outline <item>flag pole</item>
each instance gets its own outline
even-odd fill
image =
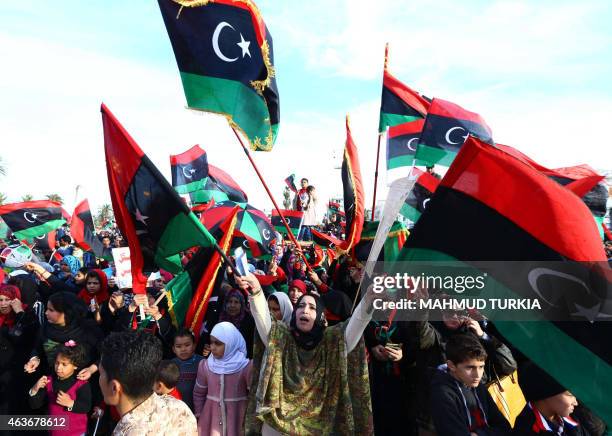
[[[371,220],[374,221],[375,209],[376,204],[377,184],[379,164],[380,146],[382,132],[379,132],[378,137],[375,172],[374,182],[373,197]],[[388,54],[389,44],[387,43],[385,44],[384,67],[384,71],[386,71],[388,64]]]
[[[378,137],[378,141],[376,157],[375,175],[374,180],[373,200],[372,207],[371,220],[374,221],[376,200],[378,172],[379,164],[380,144],[382,135],[379,133]]]
[[[296,247],[300,256],[304,262],[306,266],[308,271],[312,271],[312,270],[302,250],[300,245],[291,231],[287,222],[285,219],[265,181],[254,161],[248,149],[245,145],[242,139],[237,131],[234,126],[230,125],[242,148],[250,162],[261,182],[273,204],[276,210],[279,215],[284,226],[287,230],[287,234]]]

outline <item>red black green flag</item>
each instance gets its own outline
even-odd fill
[[[83,199],[75,208],[70,225],[71,235],[74,240],[80,247],[86,251],[91,251],[98,257],[102,257],[104,251],[102,244],[95,234],[95,230],[89,204],[87,199]]]
[[[281,209],[281,212],[291,231],[295,237],[297,237],[302,224],[304,212],[303,211],[287,210]],[[271,216],[271,224],[275,227],[276,231],[283,235],[286,235],[287,230],[283,224],[280,216],[277,211],[273,208]]]
[[[347,251],[353,246],[359,242],[364,222],[364,194],[357,148],[353,140],[350,129],[348,115],[346,121],[346,140],[341,173],[343,186],[344,200],[344,209],[346,220],[345,241],[343,241],[339,248]]]
[[[28,240],[45,234],[60,227],[66,223],[66,215],[60,203],[46,200],[32,201],[8,204],[0,206],[0,216],[13,233],[14,238]]]
[[[609,394],[612,390],[612,350],[609,345],[612,329],[612,322],[601,320],[610,316],[608,304],[612,299],[612,292],[609,279],[588,267],[595,262],[606,262],[605,253],[589,210],[577,196],[516,157],[470,136],[460,151],[413,230],[399,258],[404,261],[427,260],[453,260],[472,264],[479,261],[533,261],[558,261],[571,271],[586,272],[581,278],[590,292],[578,296],[595,301],[595,307],[588,311],[569,300],[554,309],[567,314],[568,321],[557,321],[550,318],[540,321],[519,322],[513,321],[495,321],[496,327],[507,340],[574,394],[594,412],[612,424],[612,410],[609,406]],[[512,273],[516,276],[505,282],[511,295],[523,298],[537,298],[541,296],[531,280],[537,268],[527,267],[521,274],[509,270],[497,271],[500,275]],[[549,277],[560,279],[555,284],[555,295],[566,295],[574,281],[549,270]],[[447,222],[451,215],[453,220],[452,226]]]
[[[226,201],[247,202],[248,198],[246,194],[229,174],[207,162],[206,152],[197,145],[183,153],[170,156],[172,177],[172,183],[177,192],[182,195],[189,195],[192,205],[204,204],[213,200],[217,202]]]
[[[42,250],[49,250],[53,251],[56,247],[56,230],[52,230],[46,234],[35,237],[27,241],[33,244],[35,249]]]
[[[402,222],[394,222],[389,231],[382,250],[381,251],[378,260],[380,262],[391,262],[396,260],[408,237],[409,233],[406,227]],[[379,221],[366,221],[364,225],[359,243],[354,246],[354,255],[356,259],[360,259],[367,260],[369,254],[371,250],[379,224]]]
[[[390,127],[387,136],[387,171],[391,171],[400,168],[409,167],[413,165],[425,165],[426,162],[415,161],[415,157],[418,143],[423,128],[424,122],[423,118],[418,120]]]
[[[176,0],[158,0],[161,11],[177,62],[188,106],[193,109],[216,113],[225,115],[231,124],[241,130],[249,140],[252,149],[268,151],[272,149],[277,133],[279,121],[279,98],[274,69],[272,38],[256,6],[249,0],[212,0],[208,1]]]
[[[218,273],[223,261],[218,251],[212,247],[201,247],[187,264],[184,271],[177,275],[166,287],[168,298],[170,314],[176,327],[184,326],[190,328],[198,338],[199,336],[200,328],[205,315],[210,298],[218,287],[219,282],[223,275]],[[219,227],[218,231],[215,235],[219,241],[219,245],[225,253],[229,254],[239,207],[235,207],[233,211]]]
[[[429,201],[437,188],[439,184],[440,180],[428,173],[418,169],[419,168],[412,168],[413,174],[417,174],[417,180],[413,188],[406,199],[399,213],[414,223],[416,223],[426,208]]]
[[[387,69],[388,59],[388,47],[385,48],[385,66],[383,76],[383,83],[379,124],[379,132],[383,133],[387,127],[394,126],[424,118],[427,114],[430,103],[428,99],[404,84],[394,77]]]
[[[134,292],[144,293],[147,279],[143,273],[162,268],[175,274],[182,269],[178,253],[193,246],[210,246],[215,244],[215,240],[192,213],[176,192],[105,105],[101,107],[104,134],[105,152],[110,193],[116,221],[121,231],[126,238],[130,248]]]
[[[297,188],[295,184],[295,174],[291,174],[291,175],[284,179],[287,186],[292,192],[296,193],[298,192]]]
[[[466,110],[456,104],[438,98],[434,98],[429,108],[417,149],[416,158],[430,165],[440,164],[449,167],[457,153],[469,135],[475,136],[488,143],[492,143],[492,135],[491,130],[480,115]]]

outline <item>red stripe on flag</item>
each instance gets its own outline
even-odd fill
[[[182,165],[188,164],[195,160],[199,158],[206,153],[198,144],[196,144],[188,150],[180,154],[176,155],[171,155],[170,157],[171,165],[184,164]]]
[[[2,205],[0,207],[0,215],[23,209],[29,209],[33,208],[42,209],[48,209],[57,208],[62,209],[62,214],[65,217],[63,209],[60,203],[52,201],[46,200],[36,200],[32,201],[22,202]]]
[[[488,132],[492,132],[484,120],[479,114],[469,111],[454,103],[438,98],[434,98],[429,108],[429,114],[462,120],[470,121],[482,125]]]
[[[389,127],[389,131],[388,134],[389,138],[393,138],[404,135],[409,134],[414,134],[419,133],[422,131],[424,124],[424,119],[420,119],[422,120],[418,120],[401,124],[394,126]]]
[[[440,183],[440,180],[432,175],[417,168],[413,168],[413,173],[418,175],[417,183],[426,188],[429,192],[434,193]]]
[[[281,212],[284,217],[290,217],[297,218],[301,219],[303,215],[303,211],[297,211],[293,210],[281,209]],[[272,217],[277,217],[280,215],[279,214],[276,209],[272,209]]]
[[[430,107],[430,103],[417,92],[413,90],[397,79],[385,69],[383,76],[383,86],[390,90],[394,94],[398,96],[402,100],[425,117]]]
[[[563,256],[576,261],[607,261],[600,238],[589,237],[588,232],[598,232],[590,211],[578,196],[569,195],[565,188],[545,175],[527,165],[501,150],[470,136],[464,144],[442,181],[442,185],[458,191],[470,196],[493,209]],[[577,223],[575,226],[559,228],[554,216],[564,216],[563,222]],[[547,216],[551,219],[541,219]]]

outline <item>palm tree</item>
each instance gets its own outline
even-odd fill
[[[4,204],[7,199],[7,197],[4,193],[0,193],[0,205]]]
[[[25,202],[32,201],[33,200],[33,196],[30,194],[25,194],[27,195],[23,195],[21,199],[23,201],[21,202]]]
[[[6,168],[1,157],[0,158],[0,175],[5,175],[6,173]]]
[[[63,200],[61,196],[59,194],[53,193],[51,194],[47,194],[46,196],[49,201],[53,201],[58,202],[61,204],[63,204]]]

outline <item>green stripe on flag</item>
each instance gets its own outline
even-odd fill
[[[253,219],[247,212],[243,213],[239,231],[244,234],[253,239],[258,243],[263,244],[262,238],[256,223]]]
[[[67,222],[65,219],[60,219],[56,220],[52,220],[40,225],[21,230],[12,234],[18,239],[29,239],[37,237],[45,234],[60,227]]]
[[[177,186],[174,187],[177,193],[182,194],[186,194],[202,189],[205,185],[208,179],[209,178],[203,178],[203,179],[186,184]]]
[[[190,194],[192,203],[195,204],[207,203],[213,200],[217,203],[230,200],[226,193],[218,190],[198,190]]]
[[[287,232],[287,231],[284,225],[280,224],[282,225],[274,226],[275,230],[281,234],[281,235],[285,235]],[[297,238],[297,237],[299,233],[299,229],[289,228],[291,229],[291,233]]]
[[[416,158],[425,162],[429,165],[433,165],[437,164],[449,167],[455,158],[457,153],[450,151],[445,150],[438,148],[430,147],[423,144],[419,143],[417,149]]]
[[[185,321],[185,317],[193,296],[193,290],[191,287],[191,279],[187,271],[183,271],[174,278],[165,286],[169,297],[168,300],[169,311],[174,322],[177,327],[183,326]]]
[[[385,131],[388,126],[390,127],[418,120],[423,118],[421,117],[409,115],[403,115],[388,113],[380,112],[379,129],[380,134]]]
[[[270,126],[268,107],[264,100],[254,89],[236,81],[181,72],[181,77],[188,106],[192,108],[231,116],[234,121],[253,143],[258,137],[263,145],[270,133],[274,139],[278,126]],[[241,107],[244,110],[236,110]]]
[[[604,238],[604,231],[602,225],[604,221],[604,217],[601,217],[593,215],[595,221],[597,226],[598,231],[603,241]]]
[[[409,205],[405,203],[404,203],[400,209],[400,213],[401,215],[415,223],[417,222],[421,215],[421,213],[416,209]]]
[[[178,253],[188,248],[195,246],[207,247],[213,245],[216,241],[204,226],[198,220],[193,213],[185,214],[180,212],[170,220],[157,244],[157,250],[155,254],[155,261],[158,266],[174,274],[181,271],[182,267]]]

